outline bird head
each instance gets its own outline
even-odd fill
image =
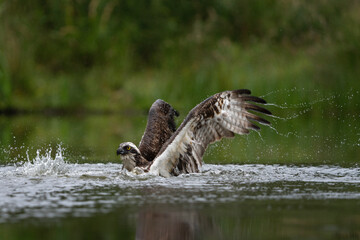
[[[126,170],[131,171],[135,168],[136,164],[136,156],[140,155],[140,152],[136,145],[130,142],[125,142],[120,144],[118,149],[117,150],[117,155],[120,155],[121,159],[123,161],[123,165]]]

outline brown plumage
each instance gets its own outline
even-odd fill
[[[117,153],[121,155],[126,169],[130,171],[137,167],[142,171],[148,171],[153,174],[167,177],[173,175],[185,173],[199,172],[202,164],[202,157],[208,145],[223,138],[230,138],[237,134],[248,134],[250,130],[258,130],[260,129],[254,122],[266,125],[270,125],[269,121],[249,111],[256,112],[271,116],[271,112],[264,108],[255,104],[266,104],[266,100],[250,95],[251,91],[244,89],[239,90],[227,91],[216,94],[205,100],[192,109],[180,126],[176,131],[174,119],[178,114],[169,104],[161,100],[157,100],[150,109],[148,121],[145,133],[141,140],[139,150],[133,143],[121,143]],[[141,157],[141,165],[137,163]],[[125,148],[129,148],[128,152]]]
[[[146,128],[143,136],[140,142],[139,147],[142,156],[149,161],[153,161],[159,151],[163,145],[173,134],[176,130],[176,125],[174,120],[174,116],[179,116],[179,114],[176,110],[171,107],[171,105],[159,99],[154,102],[149,111],[148,116],[148,120]]]

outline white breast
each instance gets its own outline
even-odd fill
[[[122,159],[124,168],[128,170],[128,171],[132,171],[135,167],[136,166],[135,159],[134,160],[133,156],[129,155],[124,155],[126,156],[122,156]]]

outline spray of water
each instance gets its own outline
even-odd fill
[[[322,103],[328,103],[329,109],[336,107],[342,114],[342,116],[332,116],[341,124],[348,124],[348,126],[356,131],[358,126],[353,126],[353,124],[348,122],[352,121],[350,120],[356,121],[360,115],[356,116],[350,113],[343,113],[343,106],[336,104],[335,99],[339,97],[347,96],[348,101],[354,100],[354,96],[359,95],[359,91],[351,89],[349,91],[328,96],[322,96],[318,90],[314,90],[298,89],[296,87],[289,89],[283,89],[272,91],[260,97],[265,97],[270,96],[276,94],[284,94],[290,97],[290,96],[298,91],[307,92],[311,91],[311,95],[313,96],[314,100],[306,102],[301,102],[293,104],[288,104],[287,102],[279,103],[268,103],[265,105],[286,111],[286,116],[280,116],[276,114],[276,110],[274,115],[270,116],[273,120],[273,125],[269,127],[277,134],[281,136],[286,137],[293,136],[298,138],[302,137],[306,138],[309,136],[301,136],[295,132],[288,132],[284,133],[278,130],[275,126],[282,123],[279,123],[280,120],[283,123],[289,124],[289,120],[294,120],[313,111],[316,105]],[[354,143],[353,146],[360,146],[360,137],[357,143]],[[311,138],[319,138],[319,135],[312,135]],[[327,113],[327,109],[322,109],[323,113]]]
[[[29,155],[29,150],[26,151],[26,155],[27,161],[25,162],[19,167],[17,169],[18,172],[25,175],[35,176],[54,175],[61,175],[66,174],[69,170],[69,166],[65,160],[63,156],[63,150],[61,145],[59,143],[54,159],[51,154],[53,149],[46,149],[43,154],[39,148],[36,152],[36,157],[31,161]]]
[[[256,154],[260,159],[275,159],[280,162],[309,163],[323,164],[332,163],[345,165],[354,163],[354,157],[360,146],[360,135],[358,121],[360,114],[355,110],[360,108],[360,90],[352,89],[327,94],[314,89],[307,90],[294,87],[290,89],[281,89],[269,92],[261,97],[266,99],[269,103],[265,106],[275,115],[269,116],[271,124],[268,129],[273,133],[267,134],[263,130],[261,133],[266,144],[262,144],[262,139],[254,138],[249,138],[248,149],[257,149]],[[305,96],[311,96],[311,98],[301,100],[301,95],[306,92]],[[254,159],[251,155],[250,162]]]

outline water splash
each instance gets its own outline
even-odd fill
[[[327,102],[332,101],[337,97],[338,97],[342,94],[333,94],[329,96],[322,96],[319,90],[308,90],[304,88],[300,89],[296,87],[289,89],[281,89],[273,91],[270,92],[264,95],[260,96],[262,98],[275,94],[286,94],[289,98],[293,94],[300,91],[303,93],[306,92],[310,92],[313,96],[314,100],[307,102],[301,102],[293,104],[289,104],[286,102],[280,104],[276,103],[267,103],[267,105],[272,106],[274,106],[283,109],[291,109],[306,108],[315,104],[327,101]],[[354,91],[351,89],[345,94],[352,96]]]
[[[27,161],[21,166],[16,169],[20,174],[34,176],[63,175],[69,171],[69,166],[66,162],[63,156],[63,149],[59,143],[54,159],[51,155],[52,149],[46,149],[44,154],[41,154],[41,150],[39,148],[36,152],[36,157],[31,161],[27,149],[26,154]]]
[[[325,96],[321,94],[318,90],[307,90],[303,88],[301,90],[295,87],[290,89],[282,89],[270,92],[260,97],[263,97],[275,94],[285,93],[288,97],[292,97],[292,95],[301,92],[310,92],[313,96],[312,100],[289,104],[285,101],[281,103],[270,102],[265,105],[267,106],[276,108],[279,110],[285,110],[281,112],[274,110],[275,114],[268,117],[273,118],[273,123],[277,124],[280,121],[287,122],[291,120],[297,119],[302,116],[308,115],[304,117],[312,118],[309,115],[314,113],[319,117],[327,121],[329,120],[336,121],[340,124],[345,124],[357,131],[356,123],[360,115],[350,112],[346,112],[346,105],[351,103],[355,106],[359,106],[354,96],[358,96],[360,91],[354,89],[350,89],[345,92],[332,93],[331,95]],[[346,99],[349,101],[346,103],[341,103],[337,102],[337,99]],[[272,127],[272,130],[281,135],[275,127]],[[283,135],[298,135],[292,133],[282,134]],[[322,103],[326,105],[317,105]]]

